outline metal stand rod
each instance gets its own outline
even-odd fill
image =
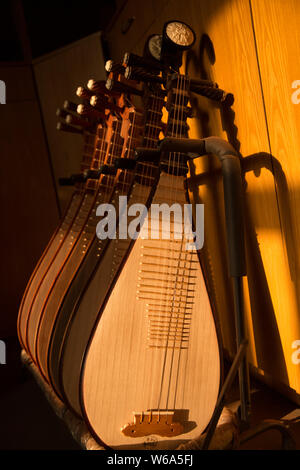
[[[202,450],[208,450],[209,446],[211,440],[224,406],[225,397],[228,390],[231,386],[234,380],[238,370],[245,356],[248,342],[245,339],[240,345],[237,353],[225,380],[220,393],[218,399],[213,415],[207,430],[205,438],[203,443]]]
[[[245,354],[242,359],[238,369],[239,378],[240,406],[240,415],[241,427],[244,428],[249,427],[250,401],[249,369],[246,354]],[[237,348],[244,344],[246,340],[244,315],[243,312],[243,297],[242,278],[233,278],[235,313],[235,322],[236,336]]]

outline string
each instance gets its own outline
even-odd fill
[[[161,322],[163,318],[164,320],[164,314],[163,303],[167,303],[167,300],[164,301],[163,297],[163,293],[161,293],[160,297],[160,301],[158,301],[159,310],[159,314],[158,327],[162,324]],[[172,130],[172,135],[177,134],[177,132],[175,132],[175,124],[178,128],[179,123],[174,120],[173,119]],[[171,158],[172,154],[169,154],[169,159],[168,166],[169,172],[173,173],[175,168],[171,168]],[[162,392],[162,380],[161,382],[161,387],[159,395],[158,404],[158,411],[160,407],[160,403]],[[167,268],[165,273],[167,284],[168,286],[168,273]],[[163,378],[164,372],[166,359],[165,355],[165,360],[163,365],[163,369],[162,376]],[[178,103],[177,100],[178,94],[176,94],[176,100],[175,105],[179,104]],[[159,330],[158,332],[158,336],[155,338],[159,340]],[[164,267],[166,268],[167,264],[167,260]],[[171,188],[171,195],[174,190],[172,191],[172,185]],[[176,163],[175,161],[175,165],[176,167]],[[154,331],[155,333],[155,329],[154,327]],[[163,242],[160,243],[163,244]]]
[[[173,408],[175,409],[176,398],[179,368],[181,353],[182,340],[184,333],[184,314],[181,318],[181,307],[183,302],[181,300],[181,295],[185,296],[188,294],[184,292],[184,286],[183,282],[185,271],[183,268],[181,285],[182,285],[181,289],[177,289],[178,281],[178,271],[182,260],[183,246],[184,236],[183,225],[182,227],[182,236],[179,250],[179,254],[177,266],[177,273],[174,288],[174,293],[180,295],[178,312],[176,318],[175,327],[175,331],[173,343],[172,357],[170,370],[169,385],[167,399],[167,403],[166,407],[168,408],[168,405],[170,393],[170,388],[173,368],[176,344],[178,341],[177,333],[179,332],[180,342],[179,340],[178,351],[177,372],[176,377],[174,395],[174,403]],[[184,122],[185,95],[183,93],[181,108],[181,122]],[[184,85],[183,89],[186,91],[186,80],[187,79],[183,78]],[[182,320],[180,325],[178,329],[179,319]],[[179,165],[180,163],[180,153],[179,155]],[[178,172],[179,170],[179,166],[178,164]]]
[[[160,113],[161,113],[162,101],[161,96],[160,98],[159,92],[154,101],[153,111],[151,111],[151,115],[150,126],[155,122],[154,126],[157,125],[158,121],[158,117],[159,117],[161,121],[161,114],[158,114],[160,109]],[[153,393],[154,382],[152,379],[152,384],[149,395],[148,402],[148,409],[151,410],[151,405]],[[157,128],[153,128],[152,136],[155,135],[155,139],[154,141],[150,140],[148,140],[149,143],[149,147],[154,147],[154,142],[156,142],[158,137],[158,134],[156,137]],[[152,363],[156,364],[155,358],[155,354],[156,350],[154,348],[154,354],[151,354],[152,359]],[[152,310],[148,311],[149,319],[148,321],[151,322],[151,311]],[[143,276],[141,276],[141,279],[145,282],[145,286],[147,286],[147,280],[149,279],[143,279]],[[151,275],[150,278],[150,288],[151,290],[152,277]],[[151,342],[151,338],[148,338],[148,341]],[[150,228],[148,225],[148,230],[149,232]],[[154,367],[151,368],[154,369]],[[151,126],[150,129],[151,131]]]
[[[163,383],[167,359],[167,355],[170,344],[173,342],[170,364],[170,369],[167,393],[166,409],[168,412],[168,406],[170,394],[172,374],[173,369],[176,346],[179,336],[179,356],[177,368],[177,372],[175,385],[174,406],[175,408],[179,368],[181,353],[182,341],[184,336],[185,318],[184,313],[182,319],[182,308],[181,295],[186,296],[187,299],[188,292],[184,287],[184,279],[182,275],[181,286],[179,290],[175,287],[179,284],[179,270],[181,261],[183,260],[185,265],[185,260],[182,256],[183,238],[184,238],[183,229],[181,225],[182,234],[179,251],[176,248],[176,241],[174,240],[171,244],[178,255],[177,267],[171,265],[171,271],[170,280],[173,278],[172,271],[176,270],[175,281],[175,286],[173,286],[173,297],[171,301],[171,310],[169,313],[169,326],[166,341],[165,355],[164,360],[159,401],[159,407],[162,394]],[[180,137],[182,133],[182,128],[181,123],[185,122],[184,116],[185,94],[181,92],[186,90],[185,83],[186,81],[184,77],[179,77],[177,83],[177,87],[178,89],[175,104],[176,108],[176,132],[172,125],[173,136]],[[181,153],[174,153],[173,161],[174,160],[173,174],[176,176],[173,179],[179,176],[181,171]],[[173,229],[176,230],[178,227],[174,215]],[[179,104],[177,99],[178,93],[181,99]],[[172,200],[177,201],[176,195]],[[180,298],[176,301],[176,296]],[[171,255],[170,259],[174,259]],[[175,230],[173,235],[175,235]]]
[[[176,341],[176,328],[174,332],[174,338],[172,342],[171,328],[173,317],[175,298],[176,292],[173,287],[173,297],[170,303],[169,320],[167,339],[166,349],[165,353],[166,357],[171,343],[171,348],[173,343],[173,352],[175,347]],[[178,81],[178,88],[177,93],[179,97],[179,103],[177,103],[178,107],[176,109],[176,126],[175,137],[179,137],[181,133],[180,124],[180,117],[177,112],[180,110],[182,105],[181,100],[183,96],[181,92],[182,86],[182,78],[183,77],[179,76]],[[174,153],[173,162],[174,160],[173,171],[176,175],[172,177],[174,182],[177,178],[179,174],[180,153]],[[170,391],[174,354],[171,354],[170,370],[168,383],[167,386],[166,409],[168,411],[168,399]],[[174,239],[170,244],[171,251],[173,246],[173,256],[175,250],[176,244]],[[176,204],[177,198],[177,190],[172,199]],[[170,278],[172,278],[173,265],[170,269]],[[174,219],[173,226],[173,230],[176,228]]]
[[[179,341],[178,349],[177,372],[175,370],[175,383],[174,392],[173,409],[175,409],[176,404],[176,400],[178,388],[179,373],[180,369],[180,364],[182,357],[183,343],[188,340],[185,337],[186,333],[185,331],[187,310],[192,307],[188,307],[188,303],[190,288],[190,282],[189,284],[191,274],[186,272],[188,269],[191,273],[191,266],[193,262],[193,255],[188,251],[183,249],[182,243],[183,243],[184,238],[183,236],[180,250],[181,250],[179,259],[182,259],[184,263],[184,267],[183,271],[186,281],[186,289],[183,285],[183,296],[186,299],[182,301],[183,309],[183,315],[181,325],[181,327],[179,326],[180,335],[179,336],[180,340]],[[177,292],[177,280],[174,287]],[[186,357],[186,362],[188,353],[188,352],[187,350]],[[181,258],[182,253],[185,255]],[[171,369],[170,374],[173,373]],[[178,325],[179,316],[177,322]],[[188,350],[188,347],[186,349]]]
[[[161,88],[153,97],[152,109],[147,111],[151,113],[150,118],[146,123],[146,127],[150,135],[146,136],[147,142],[147,147],[155,147],[155,145],[159,136],[158,128],[160,132],[162,126],[157,126],[158,120],[161,121],[161,109],[163,105],[164,101],[160,95]],[[151,410],[151,398],[153,394],[154,381],[152,379],[152,385],[149,391],[148,402],[148,409]],[[151,164],[147,164],[148,170],[150,174],[155,165]],[[147,279],[143,278],[141,274],[140,279],[145,282],[145,286],[147,286]],[[155,365],[155,349],[154,354],[150,354]],[[152,279],[150,276],[150,290]],[[149,320],[150,323],[151,312],[147,312],[150,315]],[[147,340],[151,341],[151,337]],[[150,228],[148,225],[148,232]]]
[[[125,144],[127,145],[127,153],[128,151],[127,157],[130,158],[136,144],[136,142],[140,137],[135,138],[134,133],[137,128],[135,124],[136,124],[136,118],[137,114],[134,113],[130,136],[126,140]],[[149,184],[149,178],[152,174],[151,171],[151,164],[141,164],[138,170],[141,184],[145,183],[146,185]],[[146,146],[154,146],[154,140],[156,143],[155,134],[155,128],[150,126],[145,126],[144,143],[146,140]],[[125,169],[124,174],[124,178],[122,186],[123,190],[126,186],[127,177],[127,172]],[[153,119],[157,120],[157,115],[150,113],[150,123],[152,123]],[[155,104],[154,109],[156,109],[157,100],[155,100]],[[149,120],[146,121],[149,123]]]
[[[172,125],[171,136],[178,136],[178,131],[179,122],[176,118],[177,116],[180,96],[179,92],[180,88],[180,75],[178,75],[177,78],[175,99],[173,116],[172,117],[173,120]],[[163,360],[161,378],[159,394],[158,399],[158,407],[157,405],[158,412],[160,412],[161,402],[163,390],[163,386],[165,373],[167,362],[167,356],[169,340],[170,332],[170,318],[169,321],[169,326],[166,338],[165,350]],[[173,184],[175,175],[173,174],[172,161],[176,159],[176,153],[170,151],[168,161],[168,173],[172,173],[171,182],[171,189],[170,193],[172,197],[169,199],[174,200],[174,186]],[[166,292],[168,292],[168,278],[171,278],[170,271],[170,267],[168,270],[168,256],[166,256],[165,264],[164,268],[163,273],[165,268],[165,275],[167,287],[166,288]],[[161,318],[165,315],[161,315],[161,310],[163,310],[163,299],[164,295],[162,291],[161,297],[161,301],[159,318],[160,320],[159,324],[161,324]],[[167,312],[168,303],[166,300],[166,310]],[[165,295],[165,300],[169,299],[167,295]]]
[[[170,364],[169,380],[168,381],[166,403],[166,408],[168,411],[168,406],[170,391],[175,350],[177,339],[178,318],[180,317],[181,300],[176,301],[174,297],[179,296],[179,294],[176,288],[176,285],[178,281],[178,271],[180,263],[181,256],[182,242],[182,238],[181,240],[180,249],[175,251],[178,256],[177,267],[177,273],[175,279],[175,284],[173,287],[173,297],[171,301],[170,310],[170,315],[167,347],[166,352],[171,348],[172,348]],[[182,76],[180,76],[179,97],[179,108],[177,108],[177,120],[176,137],[181,137],[182,131],[181,126],[181,122],[183,122],[183,116],[184,102],[185,100],[184,93],[181,91],[184,90],[184,80]],[[175,178],[179,176],[180,172],[180,161],[181,157],[180,153],[176,153],[174,158],[176,166],[177,172]],[[171,326],[173,324],[174,312],[175,304],[179,304],[178,305],[177,319],[174,327],[173,339],[172,341]],[[176,248],[176,243],[174,239],[173,244],[174,252]],[[176,269],[176,266],[172,267],[172,271]],[[174,199],[176,202],[176,195]],[[170,341],[171,347],[169,344]],[[171,247],[172,249],[172,242]]]

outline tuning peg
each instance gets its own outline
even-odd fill
[[[76,95],[81,98],[85,100],[89,100],[93,93],[88,89],[85,88],[81,86],[79,86],[76,91]]]
[[[190,86],[193,87],[198,87],[196,86],[202,87],[200,86],[208,87],[219,88],[217,83],[213,81],[209,80],[201,79],[191,79],[190,82]]]
[[[98,94],[98,93],[102,94],[103,93],[107,93],[106,84],[107,83],[103,80],[99,80],[99,81],[92,79],[90,79],[87,84],[88,89],[94,94]]]
[[[65,100],[63,106],[64,109],[69,112],[75,112],[75,113],[77,112],[77,108],[78,104],[75,103],[68,100]]]
[[[68,114],[65,119],[66,123],[72,125],[81,126],[79,127],[85,128],[89,127],[93,124],[88,120],[86,119],[82,119],[74,115],[70,114]]]
[[[117,63],[111,60],[108,60],[105,65],[105,70],[109,73],[115,73],[124,75],[125,69],[124,65]]]
[[[163,84],[165,83],[165,80],[161,77],[158,76],[139,67],[135,67],[129,66],[125,68],[124,78],[139,81],[156,83]]]
[[[82,128],[78,128],[73,126],[73,125],[66,124],[61,122],[58,122],[56,128],[57,130],[62,131],[79,134],[81,134],[84,132]]]
[[[130,66],[137,67],[144,69],[145,69],[151,72],[155,72],[155,70],[158,74],[159,72],[164,70],[164,65],[159,62],[155,62],[150,59],[142,57],[132,53],[131,53],[126,52],[124,56],[123,61],[123,65],[126,67]]]
[[[115,175],[117,171],[115,167],[116,166],[104,164],[100,166],[99,169],[95,170],[87,169],[89,170],[84,171],[84,176],[85,180],[90,179],[99,179],[99,178],[101,174],[108,175]]]
[[[59,178],[59,184],[62,186],[72,186],[76,184],[77,183],[81,183],[85,182],[89,179],[91,179],[98,180],[101,174],[114,175],[115,175],[117,171],[115,167],[111,167],[108,165],[102,165],[99,169],[95,170],[87,169],[83,171],[84,172],[78,174],[74,174],[69,177],[65,178]]]
[[[102,111],[106,108],[109,108],[110,103],[109,102],[108,98],[104,95],[92,95],[90,99],[90,105],[99,110]]]
[[[137,89],[136,88],[121,82],[108,78],[106,82],[106,87],[110,92],[118,94],[122,93],[127,94],[131,94],[135,95],[142,96],[142,91]]]
[[[210,86],[192,85],[190,88],[192,92],[193,92],[202,96],[204,96],[214,101],[216,101],[224,104],[228,106],[232,105],[234,101],[234,97],[232,93],[228,93],[223,90],[222,89]]]
[[[78,173],[80,174],[74,174],[67,178],[59,178],[59,184],[62,186],[71,186],[77,184],[75,183],[85,182],[86,180],[86,178],[84,174],[82,173]]]
[[[94,170],[89,169],[84,172],[84,174],[86,179],[99,179],[100,175],[101,175],[101,171],[100,169]]]
[[[68,111],[64,109],[58,108],[56,111],[56,116],[61,118],[64,119],[65,119],[68,114]]]
[[[97,119],[101,121],[101,120],[105,119],[106,116],[104,112],[101,112],[97,110],[91,106],[87,104],[81,104],[77,106],[77,112],[80,116],[84,116],[93,118]]]
[[[122,108],[118,106],[109,100],[108,99],[108,98],[103,95],[93,95],[90,100],[90,102],[91,106],[100,111],[102,111],[106,109],[111,111],[113,112],[120,113],[122,110]]]

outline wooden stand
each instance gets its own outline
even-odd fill
[[[22,349],[21,354],[21,361],[30,372],[41,389],[56,415],[65,423],[75,440],[83,450],[106,450],[104,447],[97,443],[90,433],[84,421],[73,414],[69,409],[57,396],[53,390],[44,379],[36,366],[26,352]],[[210,450],[226,450],[238,448],[238,431],[237,420],[234,413],[228,408],[224,407],[209,447]],[[196,439],[190,441],[186,444],[179,446],[177,450],[201,450],[206,434],[204,433]]]

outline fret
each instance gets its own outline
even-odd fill
[[[145,126],[146,127],[148,127],[159,130],[160,132],[161,130],[161,125],[146,123]]]
[[[169,285],[170,283],[170,281],[165,279],[156,278],[152,276],[150,277],[143,276],[143,278],[139,278],[139,281],[143,281],[144,283],[148,281],[151,282],[157,281],[158,282],[163,286],[165,285]],[[177,283],[180,289],[181,284],[182,285],[194,286],[195,284],[194,282],[184,281],[180,281],[182,282],[177,282]],[[140,285],[141,284],[138,284],[138,288]]]
[[[150,348],[164,349],[167,348],[163,345],[160,345],[150,344],[147,346]],[[188,348],[188,346],[186,345],[175,346],[177,345],[173,346],[172,345],[172,349],[179,350],[177,349],[187,350]]]
[[[150,270],[143,267],[139,270],[139,273],[145,273],[160,274],[164,275],[166,273],[161,273],[160,271]],[[185,276],[189,278],[187,279],[194,279],[197,277],[189,273],[185,273]],[[182,277],[182,275],[178,276],[181,277]]]
[[[161,118],[163,114],[161,110],[158,110],[148,109],[146,113],[147,116],[149,114],[157,116],[157,118],[159,117]]]
[[[180,133],[186,132],[189,130],[189,126],[188,125],[184,120],[180,119],[169,119],[167,126],[167,133],[170,129],[170,132],[174,132],[174,129],[179,130],[180,130]]]
[[[184,96],[188,98],[189,98],[189,91],[182,88],[173,87],[172,89],[172,93],[175,95],[178,94],[176,95]]]
[[[165,301],[166,300],[162,300],[158,302],[160,303],[155,303],[155,301],[152,303],[151,304],[152,307],[155,307],[155,311],[159,308],[167,307],[169,313],[169,302]],[[173,303],[172,312],[174,309],[174,312],[176,308],[184,308],[184,310],[188,309],[192,310],[193,306],[193,302],[189,302],[189,305],[191,306],[185,306],[183,307],[181,302],[175,301]],[[185,313],[182,315],[186,315]]]
[[[170,260],[174,260],[174,256],[174,252],[172,248],[170,248],[169,247],[168,252],[172,254],[173,256],[164,256],[160,254],[162,253],[156,254],[157,255],[151,253],[147,254],[148,253],[144,253],[141,255],[144,259],[144,257],[148,257],[152,259],[154,258]],[[189,263],[194,263],[198,265],[198,260],[194,259],[183,259],[179,257],[178,259],[175,259],[176,262],[183,261]],[[176,250],[180,255],[187,256],[192,256],[188,253],[180,250]]]
[[[157,143],[157,138],[148,136],[147,136],[144,138],[151,142],[156,143]]]
[[[160,320],[161,317],[158,314],[157,318],[151,318],[151,324],[153,329],[160,328],[160,327],[165,328],[169,326],[171,331],[181,331],[187,333],[191,324],[191,322],[190,321],[186,322],[182,319],[178,320],[178,318],[172,318],[164,320]]]
[[[193,314],[186,312],[176,312],[175,308],[173,311],[173,308],[170,314],[169,310],[165,310],[161,309],[159,307],[156,309],[151,311],[154,313],[147,313],[147,317],[151,318],[153,322],[162,322],[169,323],[170,319],[172,321],[180,322],[178,323],[182,325],[185,324],[190,324],[191,322],[191,315]]]
[[[147,136],[144,136],[143,143],[143,147],[148,148],[154,148],[154,143],[156,144],[158,141],[158,135],[154,134],[151,138]]]
[[[147,98],[148,100],[152,99],[156,101],[155,105],[157,105],[157,103],[159,103],[161,107],[162,106],[163,106],[164,101],[165,103],[165,97],[160,95],[160,93],[162,90],[159,91],[157,95],[153,94],[148,95]]]

